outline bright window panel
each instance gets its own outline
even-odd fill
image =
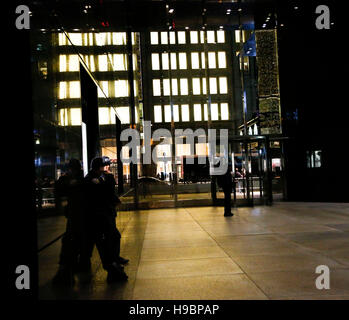
[[[127,97],[128,95],[128,81],[126,80],[116,80],[115,83],[115,97]]]
[[[217,94],[217,79],[215,78],[209,78],[210,88],[210,94]]]
[[[179,53],[179,69],[187,69],[187,62],[186,53]]]
[[[79,71],[79,59],[78,55],[69,55],[69,71],[73,72],[78,71]]]
[[[235,41],[236,43],[240,43],[241,39],[240,41],[240,30],[235,30]]]
[[[106,96],[108,97],[109,93],[108,86],[108,81],[100,81],[99,83],[101,87],[102,88],[98,87],[98,97],[103,98]]]
[[[59,71],[62,72],[66,72],[67,70],[67,66],[66,55],[60,55],[59,58]]]
[[[180,79],[180,89],[181,95],[188,95],[188,79]]]
[[[225,32],[223,31],[217,31],[217,43],[224,43],[225,41]]]
[[[221,103],[221,120],[229,120],[229,114],[228,103]]]
[[[179,106],[177,105],[173,105],[173,112],[174,122],[179,122]]]
[[[111,33],[103,32],[102,32],[97,35],[97,45],[102,45],[100,46],[106,45],[110,45],[112,44],[112,40]]]
[[[68,84],[70,84],[70,98],[80,98],[80,81],[72,81]]]
[[[207,31],[207,43],[215,43],[215,32],[213,31]]]
[[[186,42],[186,40],[185,31],[179,31],[178,34],[178,44],[185,44]]]
[[[172,82],[172,95],[178,95],[178,84],[177,79],[173,79],[171,80]]]
[[[165,122],[171,122],[171,106],[169,105],[165,105],[164,108]]]
[[[122,124],[126,124],[130,123],[130,116],[129,107],[118,107],[117,106],[116,111]]]
[[[191,154],[190,144],[176,144],[176,156],[179,157],[188,155],[192,155]]]
[[[168,53],[162,53],[162,69],[164,70],[168,70],[169,68],[169,57]]]
[[[159,54],[157,53],[152,53],[152,70],[160,70],[160,65]]]
[[[155,45],[159,44],[158,33],[159,32],[150,32],[150,36],[151,44],[154,45]]]
[[[189,111],[189,105],[185,104],[181,106],[182,116],[182,121],[185,122],[190,120]]]
[[[196,149],[196,155],[200,155],[203,156],[208,155],[208,143],[198,143],[195,145]]]
[[[170,80],[168,79],[163,79],[163,88],[164,96],[169,96],[170,94]]]
[[[176,70],[177,68],[177,64],[176,53],[172,53],[170,54],[171,62],[171,68],[172,70]]]
[[[92,46],[93,46],[93,33],[89,33],[89,45]]]
[[[60,109],[59,111],[59,115],[60,123],[58,123],[62,126],[67,126],[68,124],[68,113],[66,108],[62,109]]]
[[[218,120],[218,104],[216,103],[211,103],[211,120],[214,121]]]
[[[81,109],[79,108],[71,108],[70,111],[70,122],[72,126],[81,125]]]
[[[216,65],[215,52],[208,52],[208,64],[209,68],[212,68],[210,69],[216,68]]]
[[[74,44],[72,45],[78,46],[82,46],[82,34],[80,33],[68,33],[68,34],[70,41]]]
[[[126,63],[126,55],[122,54],[114,54],[113,57],[113,63],[114,71],[125,71],[127,70]]]
[[[226,68],[226,54],[223,50],[223,52],[218,52],[218,67],[221,68]]]
[[[63,99],[67,98],[67,82],[59,82],[59,99]]]
[[[202,80],[203,88],[202,86],[203,90],[203,94],[207,94],[207,89],[206,78],[203,78]]]
[[[99,124],[102,125],[110,124],[110,115],[109,108],[105,107],[100,107],[99,109],[98,107],[99,120]]]
[[[66,37],[64,33],[59,33],[58,38],[59,36],[59,44],[60,46],[65,45],[66,45],[67,41]]]
[[[175,44],[176,43],[175,36],[175,32],[171,31],[170,33],[169,31],[170,43],[171,44]]]
[[[202,69],[205,69],[205,54],[203,51],[201,54],[201,65]]]
[[[204,31],[200,31],[200,42],[203,43],[204,43]]]
[[[207,104],[204,104],[204,120],[207,121],[208,121],[208,108]]]
[[[168,39],[167,32],[163,32],[159,33],[161,34],[161,44],[168,44]]]
[[[202,115],[201,108],[201,104],[194,104],[194,120],[197,121],[202,121]]]
[[[98,55],[98,59],[99,71],[108,71],[108,64],[107,55]]]
[[[95,67],[94,56],[91,55],[90,58],[90,69],[93,73],[95,71]]]
[[[112,34],[112,41],[113,45],[126,45],[126,33],[124,32],[115,32],[113,33]]]
[[[153,96],[160,96],[161,94],[161,92],[160,79],[153,79]]]
[[[115,118],[116,114],[114,110],[114,108],[110,108],[110,122],[111,124],[115,124],[116,123],[115,120],[116,122]]]
[[[200,81],[201,83],[200,78],[194,78],[192,79],[193,85],[193,94],[195,95],[199,95],[201,94]]]
[[[227,94],[228,92],[227,77],[219,77],[219,81],[220,93],[223,94]]]
[[[191,55],[191,61],[192,69],[198,69],[200,68],[199,61],[199,53],[197,52],[192,52]]]
[[[162,121],[162,109],[161,105],[155,105],[154,108],[154,122],[157,123],[161,123]]]
[[[191,44],[197,44],[198,42],[198,32],[196,31],[190,31],[190,40]]]

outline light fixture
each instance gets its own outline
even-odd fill
[[[293,8],[296,10],[298,10],[298,7],[296,6]]]
[[[169,8],[169,12],[171,15],[174,11],[174,9],[172,7],[170,10]]]
[[[237,10],[240,12],[243,10],[240,8]]]

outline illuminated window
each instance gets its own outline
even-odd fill
[[[196,155],[200,155],[203,156],[208,155],[208,143],[197,143],[196,145],[195,143],[196,151]]]
[[[190,31],[190,42],[193,44],[197,44],[198,42],[198,32],[196,31]]]
[[[113,63],[114,71],[125,71],[127,70],[126,61],[126,55],[122,54],[114,54],[113,57]]]
[[[200,42],[203,43],[204,43],[204,31],[200,31]]]
[[[203,94],[207,94],[207,91],[206,78],[203,78],[202,81],[202,86],[203,84],[202,88],[202,92]]]
[[[65,107],[64,109],[60,109],[59,112],[59,125],[63,126],[67,126],[68,124],[68,111]]]
[[[106,96],[107,98],[109,93],[108,86],[108,81],[100,81],[99,83],[101,87],[102,88],[98,87],[98,97],[104,98]],[[104,91],[104,95],[103,93]]]
[[[194,120],[197,121],[202,121],[202,115],[201,108],[201,104],[194,104]]]
[[[95,70],[94,56],[91,55],[90,58],[90,69],[93,73]]]
[[[160,96],[161,94],[161,92],[160,79],[153,79],[153,96]]]
[[[80,33],[68,33],[68,34],[70,41],[74,44],[72,45],[78,46],[82,46],[82,34]]]
[[[118,116],[122,124],[126,124],[130,123],[130,116],[129,107],[117,107],[116,110]]]
[[[198,69],[200,68],[199,61],[199,53],[197,52],[192,52],[191,55],[191,63],[192,69]]]
[[[229,114],[228,103],[221,103],[221,120],[229,120]]]
[[[219,77],[219,81],[220,93],[223,94],[227,94],[228,92],[227,81],[227,77]]]
[[[160,70],[160,65],[159,54],[157,53],[152,53],[152,70]]]
[[[73,71],[79,71],[79,59],[78,55],[69,55],[69,71],[75,72]]]
[[[221,68],[226,68],[226,53],[224,52],[218,52],[218,67]]]
[[[178,84],[177,79],[173,79],[171,80],[172,82],[172,95],[178,95]]]
[[[184,31],[180,31],[176,34],[178,34],[178,44],[185,44],[186,42],[186,38],[185,33]]]
[[[116,114],[114,110],[114,108],[110,108],[110,122],[111,124],[115,124],[116,122],[116,118],[115,120]]]
[[[180,79],[180,89],[181,95],[188,95],[188,79]]]
[[[182,120],[184,122],[185,122],[190,120],[189,111],[189,105],[185,104],[181,106]]]
[[[128,95],[128,81],[126,80],[118,80],[116,81],[115,82],[115,97],[127,97]]]
[[[99,71],[108,71],[108,64],[107,55],[98,55],[98,59]]]
[[[155,105],[154,108],[154,121],[155,123],[159,123],[162,122],[162,109],[161,105]]]
[[[199,95],[201,94],[200,81],[201,83],[200,78],[194,78],[192,79],[193,85],[193,94],[195,95]]]
[[[167,32],[163,32],[159,33],[161,34],[161,44],[168,44],[168,39]]]
[[[126,33],[124,32],[113,32],[112,35],[112,44],[115,45],[125,45],[126,43]]]
[[[218,104],[216,103],[211,103],[211,120],[214,121],[218,120]]]
[[[99,120],[99,124],[102,125],[110,124],[110,115],[109,108],[105,107],[100,107],[99,109],[98,107]]]
[[[66,45],[67,43],[67,39],[64,33],[60,33],[58,34],[59,46]]]
[[[201,54],[201,65],[202,69],[205,69],[206,64],[205,63],[206,59],[205,58],[205,54],[203,51]]]
[[[217,43],[224,43],[225,41],[225,32],[223,31],[217,31]]]
[[[173,116],[174,122],[179,122],[179,106],[177,105],[173,105]]]
[[[165,122],[171,122],[171,106],[169,105],[165,105],[164,108]]]
[[[172,70],[176,70],[177,68],[177,64],[176,53],[172,53],[170,54],[171,60],[171,68]]]
[[[215,56],[216,58],[215,52],[208,52],[208,64],[209,68],[216,68],[216,61]]]
[[[70,83],[69,81],[70,91],[70,98],[80,98],[80,81],[71,81]]]
[[[209,78],[210,90],[210,94],[217,94],[217,79],[215,78]]]
[[[169,32],[170,42],[170,44],[175,44],[176,43],[175,38],[175,32],[171,31],[173,32]]]
[[[243,66],[245,71],[248,71],[249,69],[249,58],[248,56],[244,56],[243,59]]]
[[[158,33],[159,32],[150,32],[150,36],[151,44],[154,45],[155,45],[159,44]]]
[[[89,45],[93,46],[93,33],[89,33],[88,36],[89,34]]]
[[[186,53],[179,53],[179,69],[187,69],[187,64]]]
[[[96,34],[96,42],[98,46],[111,45],[112,43],[112,38],[111,33],[103,32]]]
[[[168,53],[162,53],[162,69],[164,70],[168,70],[169,68],[169,57]]]
[[[240,41],[240,30],[235,30],[235,41],[236,43],[240,43],[241,39]]]
[[[170,80],[168,79],[163,79],[163,95],[165,96],[169,96],[170,94]]]
[[[70,111],[70,122],[72,126],[81,125],[81,109],[79,108],[71,108]]]
[[[133,70],[137,70],[137,55],[135,54],[133,54]],[[127,60],[126,59],[126,54],[125,57],[125,65]],[[125,66],[125,67],[127,71],[127,66]]]
[[[207,31],[207,43],[215,43],[215,32],[213,31]]]
[[[67,70],[67,68],[66,55],[60,55],[59,58],[59,68],[60,72],[66,72]]]
[[[67,82],[59,82],[59,99],[63,99],[67,98]]]
[[[207,121],[208,121],[208,108],[207,104],[204,104],[204,120]]]

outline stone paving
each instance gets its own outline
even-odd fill
[[[86,275],[76,275],[75,287],[55,289],[51,284],[51,280],[58,267],[57,263],[61,244],[59,241],[39,253],[39,299],[120,299],[135,300],[194,299],[224,300],[311,299],[349,299],[349,204],[337,203],[302,203],[278,202],[271,206],[246,207],[234,209],[235,217],[224,218],[222,207],[200,207],[169,209],[158,209],[143,211],[124,211],[119,213],[117,223],[122,234],[121,255],[131,260],[129,265],[124,268],[130,279],[126,283],[106,284],[107,273],[102,269],[99,257],[95,248],[92,261],[92,277],[86,282]],[[38,219],[38,248],[56,237],[64,231],[65,217],[49,217]],[[317,276],[315,270],[318,265],[327,265],[330,270],[330,289],[317,290],[315,283]]]

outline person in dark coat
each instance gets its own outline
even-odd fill
[[[53,280],[53,284],[74,284],[74,272],[78,265],[80,253],[84,250],[86,233],[84,229],[83,208],[83,172],[81,166],[80,161],[76,159],[71,159],[68,165],[68,172],[60,177],[55,184],[55,191],[56,209],[67,217],[66,231],[62,238],[62,244],[59,261],[59,269]]]
[[[90,172],[86,175],[85,180],[86,212],[86,216],[88,221],[90,238],[97,247],[102,263],[103,267],[108,273],[107,281],[112,282],[122,280],[127,280],[127,276],[123,269],[123,265],[128,263],[128,260],[120,257],[120,245],[121,235],[116,226],[116,206],[121,202],[117,196],[115,187],[116,185],[113,175],[104,170],[110,164],[109,157],[97,157],[92,160]]]
[[[224,215],[225,217],[229,217],[234,215],[231,211],[231,195],[233,188],[233,184],[231,170],[231,165],[228,165],[227,171],[223,174],[217,176],[217,182],[219,186],[223,189],[224,195]]]

